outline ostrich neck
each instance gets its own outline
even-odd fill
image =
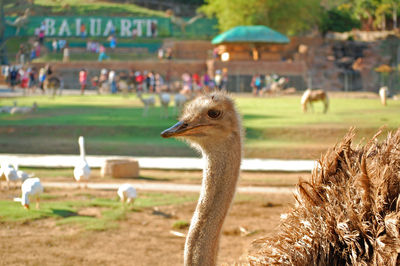
[[[185,246],[184,265],[215,265],[216,263],[220,235],[222,226],[234,196],[237,182],[239,175],[241,159],[241,137],[233,133],[231,137],[227,139],[218,145],[212,145],[212,148],[203,147],[203,156],[206,162],[206,165],[203,172],[203,178],[201,191],[198,203],[192,219],[191,224]]]

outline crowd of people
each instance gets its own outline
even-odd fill
[[[228,81],[228,77],[226,69],[216,71],[214,76],[212,77],[207,73],[202,73],[204,74],[186,72],[181,75],[181,80],[172,81],[168,75],[165,77],[159,73],[154,71],[142,71],[136,70],[115,72],[117,71],[103,68],[98,75],[95,76],[90,79],[91,87],[95,89],[100,93],[114,93],[121,92],[125,93],[132,92],[161,93],[159,92],[179,92],[188,95],[196,95],[204,92],[208,92],[216,89],[221,90],[226,90],[226,86]],[[82,95],[89,82],[87,70],[83,69],[79,72],[79,79]]]
[[[27,65],[12,65],[10,66],[6,65],[1,67],[1,73],[5,80],[10,86],[11,90],[15,90],[16,87],[22,88],[26,92],[34,93],[38,87],[44,94],[45,90],[45,80],[53,75],[53,71],[51,65],[47,64],[39,69],[33,66]]]

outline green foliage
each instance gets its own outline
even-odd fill
[[[341,10],[345,10],[354,15],[357,19],[361,21],[363,29],[368,30],[385,29],[386,21],[389,16],[391,16],[393,20],[397,20],[398,11],[398,7],[400,3],[400,0],[345,0],[337,7]]]
[[[360,21],[352,16],[352,15],[349,11],[345,10],[340,10],[336,8],[326,11],[322,17],[320,28],[321,32],[324,34],[329,31],[336,32],[344,32],[352,30],[354,28],[360,28],[361,26]]]
[[[270,0],[263,1],[255,0],[206,0],[206,4],[202,6],[199,10],[209,16],[215,16],[218,20],[219,30],[225,31],[233,27],[241,25],[265,25],[281,32],[288,34],[294,34],[303,32],[311,29],[316,25],[319,20],[321,10],[319,4],[319,0],[309,0],[305,1],[287,0],[278,1]]]
[[[191,224],[187,221],[180,220],[175,222],[174,222],[172,226],[173,229],[185,229],[189,227],[190,225]]]

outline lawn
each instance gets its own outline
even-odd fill
[[[38,112],[27,115],[18,115],[0,114],[0,148],[3,153],[77,153],[77,139],[79,135],[85,135],[88,154],[113,154],[143,156],[195,156],[196,154],[182,142],[171,139],[162,139],[158,134],[178,120],[173,116],[168,119],[160,119],[160,107],[152,109],[147,117],[142,117],[142,104],[134,94],[127,99],[117,95],[97,95],[95,96],[64,96],[53,99],[44,96],[24,97],[12,99],[0,99],[0,105],[11,105],[14,100],[18,101],[18,105],[31,105],[35,100],[39,106]],[[300,107],[300,95],[294,96],[262,98],[256,98],[240,95],[233,95],[243,118],[243,124],[246,130],[245,157],[284,158],[316,158],[328,147],[337,142],[352,125],[357,128],[357,139],[372,137],[379,127],[385,126],[389,129],[396,129],[400,124],[400,101],[389,100],[388,107],[383,107],[377,98],[350,98],[343,94],[331,97],[331,107],[327,114],[321,114],[322,105],[316,103],[313,113],[302,114]],[[171,106],[169,112],[171,116],[174,110]]]
[[[57,225],[67,225],[78,226],[86,230],[105,230],[118,227],[118,221],[126,219],[126,215],[132,212],[140,212],[145,208],[151,208],[157,206],[178,205],[187,202],[194,202],[197,197],[195,194],[185,194],[185,195],[170,193],[140,193],[140,197],[136,200],[134,205],[124,206],[118,199],[115,193],[115,198],[108,198],[97,195],[90,191],[90,193],[83,193],[70,191],[63,194],[58,194],[54,190],[51,194],[42,194],[40,208],[36,210],[34,201],[31,204],[31,210],[27,211],[17,202],[13,202],[9,200],[0,200],[0,222],[26,222],[41,219],[54,219]]]

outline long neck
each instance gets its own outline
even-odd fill
[[[202,187],[199,200],[194,214],[191,223],[187,239],[185,244],[184,265],[214,265],[216,264],[219,241],[222,226],[234,196],[237,182],[239,176],[241,159],[241,139],[239,135],[234,134],[220,145],[212,147],[212,150],[203,147],[203,156],[206,162],[203,175]]]
[[[85,159],[85,152],[84,141],[82,140],[83,141],[79,141],[80,153],[81,158],[84,159]]]
[[[21,201],[22,205],[28,205],[29,203],[29,193],[27,192],[23,192],[22,194]]]

